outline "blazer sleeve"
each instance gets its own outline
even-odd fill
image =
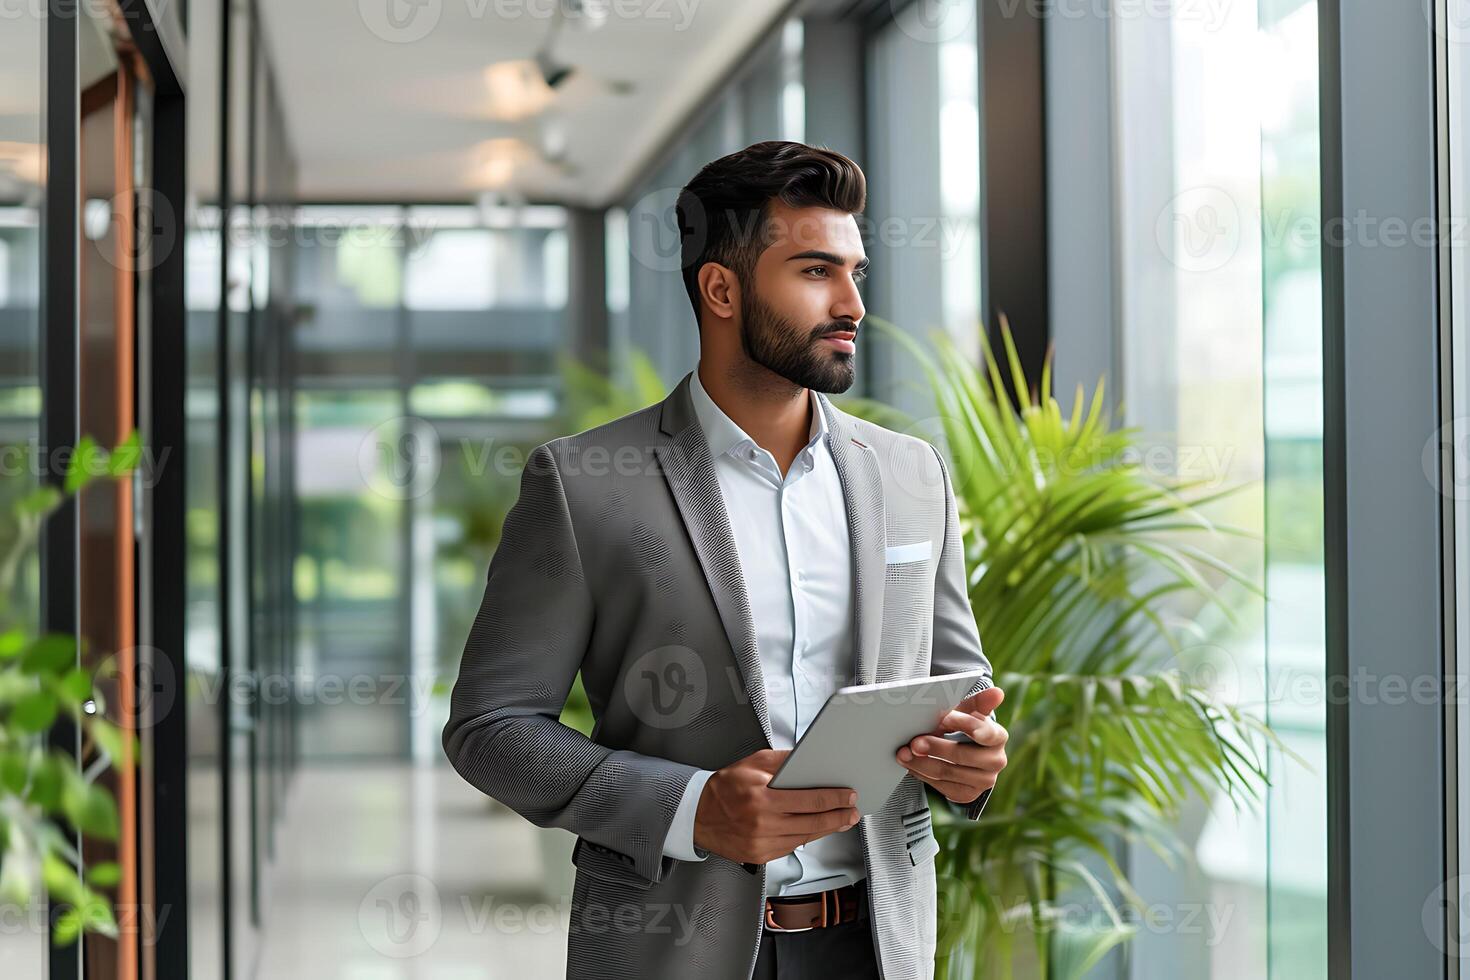
[[[490,562],[484,596],[468,638],[450,700],[450,716],[441,736],[444,751],[458,773],[482,792],[498,800],[538,826],[567,829],[625,865],[628,883],[645,887],[660,880],[678,862],[662,850],[681,797],[697,767],[600,745],[557,720],[589,645],[595,614],[557,461],[549,443],[532,451],[521,476],[519,497],[505,520],[500,542]]]
[[[941,453],[931,445],[940,466],[945,498],[946,519],[943,543],[936,571],[931,662],[931,674],[944,674],[984,668],[986,674],[969,693],[993,686],[991,665],[983,650],[968,593],[968,576],[956,500],[949,471]],[[988,788],[973,802],[963,805],[965,816],[973,820],[979,817],[992,791]]]

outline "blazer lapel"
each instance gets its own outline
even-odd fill
[[[773,742],[750,601],[734,537],[706,439],[694,412],[689,391],[691,373],[686,375],[661,405],[660,431],[669,438],[656,444],[655,451],[707,581],[742,676],[742,683],[769,745]]]
[[[818,393],[828,418],[830,451],[841,483],[846,507],[853,564],[854,637],[857,654],[856,677],[859,684],[874,684],[879,663],[884,606],[886,523],[883,484],[875,449],[858,438],[850,416],[833,406],[825,394]]]

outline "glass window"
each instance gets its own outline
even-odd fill
[[[1225,653],[1220,691],[1267,721],[1310,768],[1273,753],[1269,765],[1273,782],[1261,813],[1237,813],[1227,799],[1187,815],[1178,829],[1197,860],[1198,873],[1173,872],[1147,855],[1133,855],[1133,884],[1151,900],[1232,912],[1202,930],[1139,930],[1132,959],[1152,972],[1194,976],[1326,976],[1325,659],[1322,494],[1322,395],[1316,3],[1289,0],[1228,5],[1206,16],[1201,8],[1175,7],[1169,16],[1114,17],[1122,394],[1128,424],[1142,428],[1150,466],[1218,488],[1239,488],[1207,509],[1212,519],[1250,531],[1252,538],[1218,537],[1209,549],[1268,592],[1264,602],[1239,586],[1224,586],[1238,621],[1234,624],[1203,606],[1177,610],[1197,627],[1200,645]]]
[[[1447,468],[1440,491],[1452,499],[1454,535],[1454,678],[1462,684],[1470,668],[1470,453],[1470,328],[1466,328],[1470,299],[1470,261],[1463,236],[1463,220],[1470,194],[1470,49],[1470,0],[1446,0],[1448,155],[1449,203],[1445,213],[1451,214],[1450,242],[1451,378],[1453,418],[1426,448],[1425,466],[1432,479],[1439,479],[1429,449],[1439,449]],[[1470,745],[1470,701],[1460,695],[1456,708],[1454,756],[1457,770],[1449,775],[1460,820],[1445,843],[1448,853],[1458,854],[1459,873],[1447,882],[1442,894],[1435,893],[1459,919],[1451,918],[1446,952],[1461,964],[1459,976],[1465,976],[1463,964],[1470,938],[1467,867],[1470,863]]]
[[[0,92],[4,93],[5,111],[0,124],[0,451],[0,554],[10,554],[18,530],[12,518],[14,504],[38,485],[40,475],[35,469],[40,436],[40,298],[42,283],[41,227],[44,197],[44,17],[9,17],[0,33]],[[0,629],[19,627],[33,633],[40,628],[39,556],[32,546],[9,578],[0,578]],[[27,914],[20,929],[12,924],[0,930],[0,976],[46,977],[49,940],[45,928],[32,928],[38,917]],[[39,920],[44,925],[44,897],[38,891],[29,897],[29,909],[42,911]],[[6,860],[0,848],[0,867]]]
[[[940,30],[926,21],[925,4],[908,4],[873,38],[868,53],[870,78],[869,131],[881,136],[868,145],[869,204],[864,222],[865,245],[873,264],[868,279],[867,312],[918,338],[941,329],[965,352],[979,359],[981,314],[979,72],[975,10],[963,4],[947,4]],[[919,384],[919,366],[873,332],[870,394],[921,418],[932,415],[932,402]]]

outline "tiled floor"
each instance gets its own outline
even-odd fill
[[[570,834],[538,829],[468,786],[447,765],[429,770],[404,766],[309,769],[297,772],[278,839],[279,852],[265,882],[265,909],[257,976],[263,980],[530,980],[563,975],[570,874]]]

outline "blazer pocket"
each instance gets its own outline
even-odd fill
[[[918,866],[922,861],[932,860],[940,849],[932,828],[932,816],[927,806],[902,817],[907,852],[911,865]]]
[[[924,541],[901,545],[888,545],[885,550],[885,564],[897,564],[930,559],[932,552],[932,540],[924,540]]]
[[[611,883],[646,889],[653,884],[635,870],[630,856],[595,843],[579,836],[571,855],[571,862],[581,871],[594,878]]]

